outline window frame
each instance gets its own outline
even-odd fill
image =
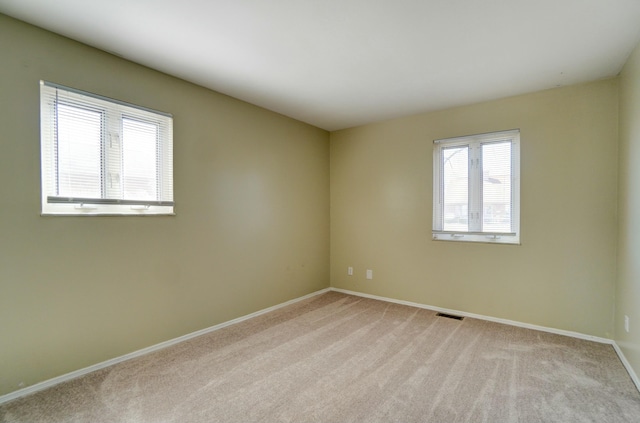
[[[520,244],[520,129],[510,130],[433,140],[433,212],[432,239],[438,241],[477,242],[499,244]],[[511,232],[482,231],[483,215],[483,192],[482,145],[502,142],[511,142],[511,148],[511,201],[510,210]],[[468,170],[468,201],[467,218],[471,226],[468,231],[458,230],[444,230],[444,206],[443,202],[444,188],[443,149],[464,146],[469,147]]]
[[[40,81],[41,122],[41,215],[69,215],[73,216],[86,215],[174,215],[173,186],[173,118],[170,114],[120,101],[46,81]],[[98,147],[100,151],[99,177],[100,197],[68,196],[61,192],[58,178],[59,172],[58,133],[58,106],[63,104],[72,107],[101,113],[100,143]],[[157,125],[157,143],[154,147],[156,172],[153,179],[156,185],[154,189],[155,199],[126,198],[124,189],[126,177],[124,173],[125,164],[123,140],[123,126],[126,119],[148,124]]]

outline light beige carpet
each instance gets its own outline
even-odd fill
[[[436,316],[436,312],[330,292],[169,348],[91,374],[0,406],[0,422],[433,422],[640,422],[640,396],[611,346],[468,318],[458,321]]]

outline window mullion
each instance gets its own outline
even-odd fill
[[[482,212],[482,177],[481,154],[481,149],[479,143],[472,143],[470,147],[469,186],[469,232],[481,232]]]
[[[101,114],[101,156],[100,160],[101,194],[101,198],[108,198],[107,186],[108,182],[107,161],[107,147],[109,132],[108,134],[107,117],[106,111]]]
[[[105,184],[106,198],[118,199],[122,199],[122,163],[122,144],[121,127],[119,114],[111,112],[107,114],[107,124],[105,148]]]

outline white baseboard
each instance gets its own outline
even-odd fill
[[[504,319],[470,313],[412,302],[384,297],[336,288],[326,288],[292,300],[204,329],[163,342],[81,369],[56,377],[10,393],[0,396],[0,404],[34,393],[87,374],[122,362],[154,352],[185,341],[264,314],[309,298],[331,291],[339,292],[351,295],[431,310],[445,313],[459,315],[499,323],[547,332],[597,342],[609,344],[613,347],[638,390],[640,391],[640,380],[621,350],[614,340],[563,330],[535,325]]]
[[[353,291],[333,287],[328,290],[346,294],[383,301],[426,309],[444,313],[468,317],[488,321],[535,330],[591,341],[612,345],[617,354],[639,392],[640,390],[640,380],[624,355],[622,351],[614,340],[575,332],[524,323],[516,321],[471,313],[417,303]]]
[[[328,292],[330,288],[326,288],[303,296],[244,316],[185,335],[144,348],[100,363],[49,379],[4,395],[0,396],[0,404],[46,389],[53,386],[79,377],[87,374],[122,362],[154,352],[185,341],[250,319],[309,298]]]
[[[520,322],[506,319],[498,318],[439,307],[390,298],[341,289],[335,288],[329,288],[333,291],[373,299],[399,304],[451,314],[499,323],[547,332],[602,343],[611,344],[613,341],[609,339],[584,334],[580,333],[530,324]]]
[[[624,354],[616,342],[613,342],[612,344],[622,363],[629,374],[636,387],[640,392],[640,380],[631,365],[626,358]]]

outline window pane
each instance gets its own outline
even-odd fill
[[[443,192],[443,230],[448,231],[468,231],[468,207],[469,195],[468,162],[469,150],[467,146],[461,147],[445,148],[442,150]]]
[[[102,113],[95,111],[60,103],[57,106],[58,119],[57,134],[57,143],[58,165],[57,169],[58,183],[58,195],[68,197],[101,198],[101,153]]]
[[[483,217],[482,228],[483,232],[512,232],[512,215],[511,164],[511,142],[497,142],[499,143],[482,144],[483,191],[482,195],[483,207]]]
[[[158,125],[125,118],[123,122],[123,176],[124,198],[135,200],[157,200],[158,178],[157,162],[158,154]]]

